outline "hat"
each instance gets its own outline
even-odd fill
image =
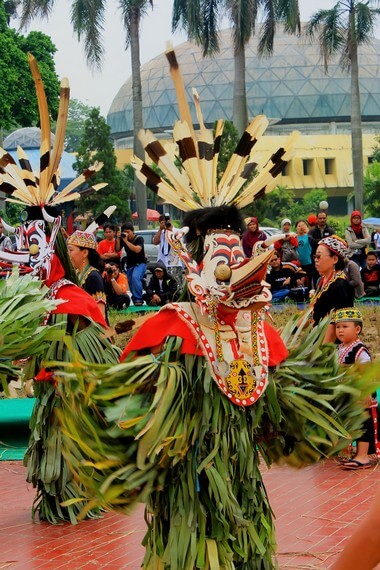
[[[94,235],[92,233],[88,233],[83,231],[77,230],[67,239],[67,245],[73,245],[84,248],[89,249],[97,249],[97,242]]]
[[[281,222],[281,227],[283,227],[286,223],[290,225],[292,224],[291,220],[288,218],[284,218]]]
[[[311,225],[315,225],[317,221],[317,216],[314,214],[310,214],[307,219],[307,220],[310,226]]]
[[[318,242],[320,245],[324,245],[333,253],[344,260],[348,258],[349,251],[347,246],[347,242],[338,236],[337,235],[333,235],[324,238]]]
[[[359,309],[350,307],[348,308],[337,309],[334,313],[332,320],[335,324],[339,322],[358,322],[363,323],[363,318],[361,313]]]

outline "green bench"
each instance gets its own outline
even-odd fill
[[[28,444],[30,432],[29,427],[29,423],[36,398],[10,398],[8,399],[0,399],[0,460],[22,460]]]

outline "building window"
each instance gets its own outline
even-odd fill
[[[311,175],[312,173],[312,159],[303,159],[302,164],[303,162],[303,175],[306,176]]]
[[[333,174],[334,164],[334,159],[330,158],[328,158],[324,160],[325,174],[328,175]]]

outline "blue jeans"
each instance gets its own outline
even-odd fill
[[[272,299],[275,301],[283,300],[285,297],[289,295],[290,291],[290,289],[287,289],[283,288],[285,289],[280,289],[276,291],[272,292]]]
[[[133,303],[138,302],[143,302],[143,286],[142,281],[146,271],[146,263],[142,263],[135,266],[127,268],[126,272],[127,274],[128,282],[131,293]]]

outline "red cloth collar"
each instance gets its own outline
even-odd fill
[[[164,309],[152,317],[145,321],[138,331],[126,346],[120,358],[122,363],[130,352],[159,348],[167,336],[177,336],[183,339],[182,349],[181,350],[182,354],[191,354],[203,356],[202,350],[193,332],[187,324],[179,318],[177,311],[173,309]],[[288,352],[284,343],[277,331],[270,324],[265,321],[264,324],[265,333],[268,345],[269,359],[269,366],[275,366],[287,358]]]

